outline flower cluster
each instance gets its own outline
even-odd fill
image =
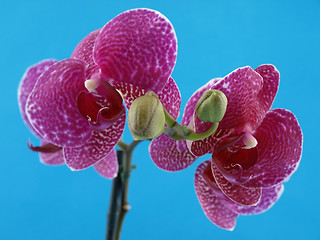
[[[283,182],[288,180],[298,167],[302,151],[302,132],[296,118],[290,111],[283,109],[270,109],[278,89],[279,81],[279,73],[273,65],[263,65],[254,70],[249,67],[239,68],[223,78],[217,78],[210,81],[195,92],[188,102],[181,122],[197,132],[202,132],[211,127],[212,123],[200,121],[195,111],[196,104],[206,90],[214,89],[219,90],[226,95],[228,102],[226,113],[215,133],[205,139],[197,141],[174,141],[164,134],[153,140],[149,149],[151,157],[157,166],[168,171],[178,171],[190,166],[197,158],[206,154],[211,154],[211,159],[200,164],[196,170],[194,184],[199,201],[207,217],[218,226],[225,229],[232,230],[235,226],[237,215],[257,214],[266,211],[277,201],[283,191]]]
[[[134,9],[122,13],[107,23],[103,28],[93,31],[78,44],[69,58],[61,61],[51,59],[42,61],[28,69],[21,81],[18,91],[19,106],[23,119],[32,132],[41,139],[41,146],[28,145],[32,150],[40,152],[40,158],[43,163],[51,165],[66,164],[71,170],[82,170],[93,165],[99,174],[107,178],[114,178],[119,170],[114,147],[119,142],[125,126],[126,113],[125,106],[129,109],[128,124],[134,139],[154,138],[149,147],[150,156],[159,168],[169,171],[179,171],[189,166],[199,157],[207,154],[211,154],[211,159],[201,163],[196,170],[194,183],[197,196],[206,216],[219,227],[230,230],[234,228],[238,215],[258,214],[267,210],[276,202],[283,192],[283,182],[287,181],[298,167],[302,151],[302,132],[296,118],[290,111],[283,109],[270,109],[277,92],[279,83],[279,73],[273,65],[263,65],[254,70],[249,67],[239,68],[223,78],[217,78],[210,81],[193,94],[186,105],[182,119],[182,126],[176,122],[180,109],[181,100],[179,90],[171,76],[175,64],[177,52],[177,42],[174,30],[170,22],[158,12],[148,9]]]
[[[67,166],[73,170],[81,170],[93,165],[100,174],[108,178],[112,178],[117,174],[118,168],[114,148],[120,139],[124,129],[126,116],[123,101],[128,109],[134,100],[151,90],[156,93],[164,106],[173,116],[178,117],[181,99],[179,91],[171,75],[176,60],[177,50],[177,42],[175,33],[170,21],[157,11],[146,9],[134,9],[122,13],[110,21],[102,28],[94,31],[84,38],[75,48],[70,58],[61,61],[53,60],[45,60],[29,68],[22,79],[18,91],[18,98],[20,110],[25,122],[32,132],[42,140],[41,147],[35,147],[30,144],[31,149],[40,152],[40,158],[42,162],[53,165],[66,163]]]

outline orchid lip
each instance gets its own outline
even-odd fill
[[[100,131],[105,129],[109,127],[118,120],[125,110],[124,111],[123,101],[122,97],[117,90],[112,87],[112,86],[102,79],[90,79],[85,81],[85,87],[90,92],[82,91],[80,92],[77,98],[77,105],[79,110],[83,117],[87,118],[90,126],[95,130]]]
[[[106,118],[103,113],[108,111],[110,109],[107,107],[105,107],[100,109],[97,115],[97,119],[98,120],[94,121],[89,120],[89,123],[92,128],[98,131],[104,130],[105,129],[109,127],[117,121],[121,116],[124,112],[124,106],[122,109],[117,115],[113,116],[111,117],[113,118]]]
[[[218,197],[222,198],[226,198],[225,194],[223,193],[217,184],[213,176],[212,170],[211,169],[211,165],[209,164],[204,171],[203,176],[205,180],[211,189]]]
[[[219,171],[224,177],[227,181],[231,183],[236,185],[240,185],[244,184],[250,180],[253,176],[253,174],[251,175],[247,178],[243,178],[243,169],[241,165],[239,164],[231,164],[232,170],[231,172],[226,171],[226,170],[213,160],[212,162],[213,162]],[[236,170],[236,168],[237,167],[240,169]]]
[[[246,183],[253,177],[252,175],[248,177],[244,178],[243,175],[244,170],[248,169],[254,165],[257,161],[258,157],[258,152],[256,147],[258,143],[256,139],[248,132],[243,132],[237,136],[226,136],[225,138],[221,139],[216,148],[213,152],[212,157],[212,161],[224,177],[230,182],[237,185],[241,185]]]

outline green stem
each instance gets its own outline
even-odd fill
[[[121,198],[123,186],[122,180],[120,174],[118,174],[116,178],[113,179],[112,186],[110,201],[108,213],[107,218],[107,225],[106,240],[115,240],[116,238],[116,233],[115,229],[117,229],[120,214],[121,202]],[[124,156],[124,152],[121,150],[117,150],[117,156],[119,168],[119,173],[121,168],[123,168]]]
[[[206,131],[201,133],[197,133],[190,130],[190,132],[186,134],[186,138],[189,140],[190,140],[194,141],[201,140],[210,136],[211,135],[217,130],[219,123],[213,122],[211,127]]]
[[[118,147],[122,149],[120,150],[126,151],[126,149],[130,146],[127,144],[123,141],[122,142],[122,138],[117,144]]]
[[[130,207],[128,202],[129,184],[132,166],[132,156],[134,148],[142,141],[134,141],[129,145],[121,141],[117,144],[122,150],[117,150],[117,154],[119,166],[118,175],[113,181],[110,203],[109,207],[107,229],[106,240],[119,240],[120,238],[122,226],[127,212],[129,211]]]
[[[213,122],[211,127],[206,131],[201,133],[196,133],[191,130],[185,125],[181,126],[167,111],[164,107],[163,108],[165,115],[165,122],[167,126],[166,127],[164,131],[164,133],[168,135],[171,138],[175,140],[190,140],[194,141],[201,140],[211,135],[215,132],[218,127],[219,123],[215,122]]]

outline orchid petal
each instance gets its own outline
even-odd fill
[[[54,64],[49,69],[40,76],[33,90],[28,97],[26,111],[30,122],[40,135],[44,139],[53,144],[64,147],[76,147],[84,144],[91,134],[91,130],[87,121],[80,113],[78,110],[76,100],[79,93],[85,89],[84,83],[85,79],[85,71],[86,65],[83,61],[74,59],[67,59]]]
[[[135,85],[146,90],[151,90],[155,92],[161,90],[167,81],[171,74],[176,60],[177,42],[174,30],[169,20],[157,11],[146,9],[135,9],[122,13],[107,23],[102,29],[96,40],[94,48],[94,59],[101,71],[101,77],[114,85],[117,82],[123,82]]]
[[[302,131],[296,118],[290,111],[283,109],[273,109],[267,113],[262,123],[259,127],[253,134],[258,142],[257,148],[258,150],[258,159],[256,164],[252,167],[244,171],[243,175],[245,178],[251,176],[250,180],[244,185],[247,187],[271,187],[281,182],[288,180],[291,175],[295,172],[299,164],[302,152]]]
[[[40,161],[44,164],[53,166],[58,165],[64,164],[65,163],[62,149],[59,150],[54,152],[39,152]],[[43,146],[49,143],[48,141],[44,140],[41,141],[41,146]]]
[[[63,150],[59,150],[59,151],[51,153],[41,153],[39,154],[40,158],[40,160],[43,164],[55,166],[56,165],[61,165],[65,163],[63,155]]]
[[[258,96],[257,96],[255,105],[252,109],[251,114],[252,114],[251,119],[249,119],[251,127],[251,129],[256,129],[261,123],[262,122],[265,115],[270,109],[276,95],[278,89],[280,76],[279,72],[274,66],[269,64],[265,64],[258,67],[258,68],[254,70],[261,75],[263,79],[263,86],[261,90],[259,92]]]
[[[33,127],[30,123],[26,113],[26,104],[28,96],[29,96],[33,89],[37,81],[41,74],[47,70],[50,66],[57,62],[57,60],[51,59],[47,59],[49,60],[44,60],[28,68],[25,73],[20,82],[18,89],[18,98],[19,108],[23,119],[25,123],[29,128],[37,137],[41,138],[41,137]]]
[[[227,202],[216,195],[214,191],[204,178],[204,172],[206,168],[210,163],[210,161],[205,161],[199,165],[196,171],[194,181],[196,193],[201,206],[205,214],[209,219],[211,221],[218,226],[225,229],[229,230],[233,230],[235,226],[238,214],[227,208]]]
[[[59,151],[52,153],[41,153],[39,154],[41,163],[48,165],[54,166],[59,165],[61,165],[65,163],[63,155],[63,150],[59,150]]]
[[[230,204],[228,204],[228,208],[229,208],[235,212],[242,215],[248,215],[259,214],[264,212],[271,208],[280,197],[283,193],[284,187],[282,183],[278,184],[273,187],[269,188],[264,188],[262,191],[261,199],[257,205],[255,206],[247,206],[238,204],[230,201]]]
[[[255,105],[255,101],[257,97],[259,92],[263,86],[263,78],[249,66],[237,69],[216,83],[211,89],[221,90],[226,96],[228,100],[228,104],[227,109],[225,115],[223,119],[219,124],[221,129],[240,128],[247,128],[248,120],[251,119],[251,110]],[[203,122],[199,120],[200,121],[195,121],[196,130],[198,131],[202,128]]]
[[[223,193],[230,199],[235,202],[240,204],[249,206],[253,206],[257,205],[261,198],[262,190],[261,188],[250,188],[252,189],[245,188],[239,185],[236,185],[226,180],[222,174],[221,174],[213,162],[211,166],[212,168],[212,172],[215,180],[217,184]]]
[[[252,109],[255,108],[256,103],[256,99],[260,90],[263,88],[263,80],[261,76],[248,66],[237,69],[225,77],[221,79],[207,89],[214,89],[222,91],[226,96],[228,100],[228,106],[224,118],[219,124],[219,126],[215,134],[203,140],[192,142],[189,146],[191,152],[197,156],[201,156],[211,151],[214,145],[212,144],[219,138],[229,133],[231,129],[235,132],[241,132],[245,130],[250,130],[255,122],[252,119]],[[206,130],[210,127],[209,123],[204,123],[195,116],[194,119],[194,124],[196,132],[202,132]]]
[[[149,146],[149,150],[151,158],[158,167],[164,170],[169,171],[178,171],[186,168],[192,164],[197,158],[194,156],[187,150],[181,152],[177,150],[176,142],[169,137],[165,134],[163,134],[158,137],[152,140],[151,144]]]
[[[94,164],[94,168],[101,176],[106,178],[108,179],[112,179],[116,177],[118,172],[118,163],[116,153],[114,149],[112,149],[108,155],[98,162]]]
[[[125,125],[125,112],[115,123],[105,130],[101,131],[96,131],[92,130],[92,135],[90,139],[81,147],[69,148],[64,148],[64,154],[66,161],[66,163],[71,170],[81,170],[86,168],[94,164],[100,160],[106,157],[109,153],[115,146],[121,138]]]
[[[92,32],[83,39],[80,42],[76,47],[73,52],[71,56],[71,58],[79,59],[85,61],[88,65],[87,69],[86,70],[86,79],[90,79],[90,78],[94,77],[95,74],[99,73],[99,69],[97,64],[94,62],[93,57],[93,52],[94,44],[98,35],[99,35],[101,29],[98,29]]]
[[[170,77],[162,89],[158,92],[157,93],[159,99],[165,108],[172,117],[176,119],[179,117],[180,111],[181,101],[181,97],[179,89],[174,80]]]
[[[158,96],[159,100],[161,101],[163,105],[172,117],[177,118],[179,115],[181,100],[181,98],[179,90],[174,80],[170,77],[163,88],[159,91],[155,92]],[[141,89],[140,87],[125,83],[116,83],[114,87],[120,91],[121,92],[125,102],[127,109],[130,109],[130,107],[133,101],[137,98],[144,95],[147,91],[145,89]]]

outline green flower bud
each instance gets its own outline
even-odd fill
[[[218,90],[206,90],[201,97],[197,103],[196,106],[195,110],[198,117],[201,121],[206,122],[220,122],[224,116],[227,106],[227,99],[224,93]]]
[[[165,124],[165,116],[162,104],[155,94],[150,91],[145,94],[145,95],[138,98],[134,100],[128,112],[128,123],[129,129],[134,140],[152,139],[158,136],[163,133]]]

